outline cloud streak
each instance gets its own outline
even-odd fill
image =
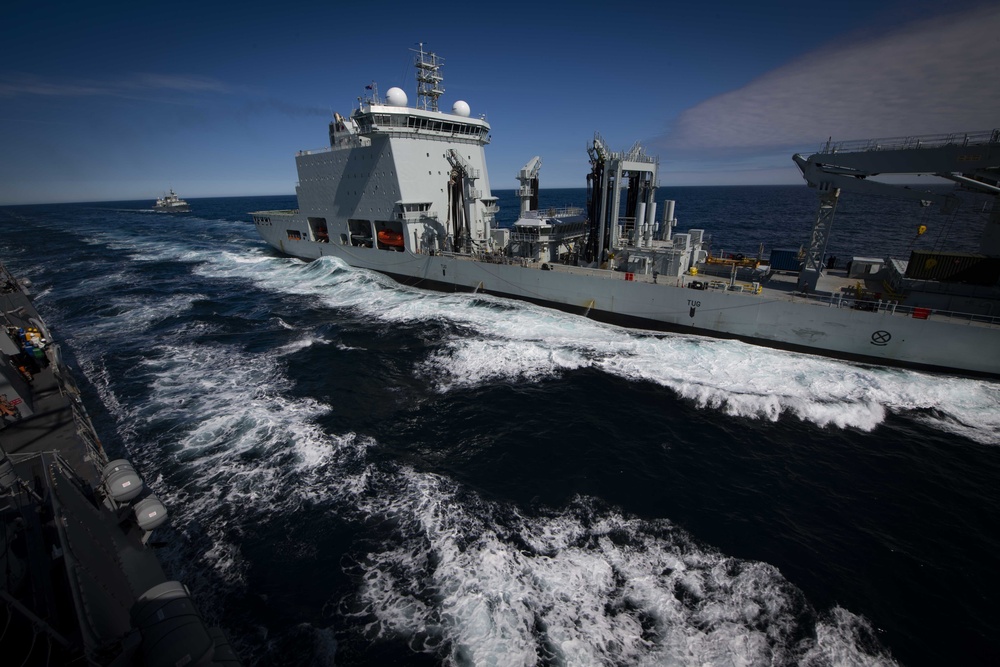
[[[657,143],[672,151],[769,148],[791,146],[799,148],[817,146],[829,136],[844,139],[985,130],[1000,126],[1000,88],[996,80],[1000,57],[1000,6],[991,6],[960,14],[915,22],[889,34],[849,44],[833,44],[762,76],[742,88],[704,101],[682,113],[671,130]]]
[[[48,81],[32,75],[17,75],[0,77],[0,98],[11,98],[31,96],[56,98],[109,96],[114,97],[132,97],[143,94],[167,92],[174,93],[202,93],[229,94],[237,92],[237,88],[215,79],[191,76],[154,74],[148,73],[117,81],[80,80],[76,81]]]

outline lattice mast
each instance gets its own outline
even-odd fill
[[[444,60],[432,52],[424,52],[422,42],[417,50],[413,50],[417,55],[415,59],[415,66],[417,70],[417,108],[433,111],[438,111],[438,98],[445,92],[441,85],[443,78],[439,72]]]

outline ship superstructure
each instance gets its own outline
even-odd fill
[[[383,101],[371,85],[369,95],[348,120],[338,115],[330,125],[330,147],[299,152],[296,159],[299,176],[298,194],[300,209],[308,212],[304,228],[281,228],[288,242],[303,240],[385,250],[424,253],[435,251],[473,252],[491,248],[490,235],[497,206],[490,188],[483,147],[490,141],[490,125],[482,118],[472,118],[468,104],[458,100],[449,114],[437,110],[437,98],[442,91],[430,85],[439,80],[440,59],[421,50],[417,56],[417,67],[422,74],[418,108],[407,107],[407,94],[399,88],[390,88]],[[269,224],[268,216],[257,216],[258,223]]]
[[[158,212],[190,212],[190,207],[188,202],[178,197],[172,187],[167,194],[157,199],[154,205],[154,209]]]
[[[411,108],[403,90],[391,87],[382,101],[373,83],[350,117],[333,116],[327,147],[297,153],[299,210],[252,212],[259,235],[281,252],[301,258],[337,257],[352,266],[380,271],[407,285],[449,291],[471,291],[521,299],[625,326],[740,339],[751,343],[848,359],[1000,377],[1000,295],[990,267],[1000,260],[1000,243],[987,242],[976,276],[990,284],[976,290],[975,302],[959,298],[925,301],[880,288],[885,279],[902,289],[904,281],[890,274],[906,270],[902,265],[879,262],[878,271],[857,261],[854,273],[821,265],[832,218],[830,191],[841,187],[827,177],[846,175],[855,184],[870,174],[858,166],[822,167],[837,162],[815,155],[801,159],[807,180],[821,189],[820,210],[808,251],[795,258],[794,277],[773,271],[763,260],[712,258],[703,229],[677,233],[674,202],[666,200],[657,215],[658,160],[637,144],[624,151],[612,151],[598,133],[588,149],[590,164],[586,209],[538,210],[537,195],[541,157],[534,157],[518,172],[520,212],[511,229],[496,226],[497,198],[491,194],[484,149],[490,141],[490,126],[484,118],[472,118],[467,102],[456,101],[449,112],[439,111],[442,60],[421,46],[416,55],[418,104]],[[901,154],[893,162],[898,173],[941,173],[994,199],[989,239],[1000,229],[1000,207],[995,204],[1000,166],[1000,135],[996,132],[950,136],[962,148],[922,154],[911,166]],[[954,296],[963,290],[950,286],[942,291]],[[826,180],[809,178],[816,168]]]

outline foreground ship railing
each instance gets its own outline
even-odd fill
[[[896,137],[876,139],[854,140],[838,142],[825,142],[817,152],[824,154],[847,152],[882,151],[927,148],[937,148],[945,146],[963,146],[983,145],[1000,143],[1000,128],[989,131]]]

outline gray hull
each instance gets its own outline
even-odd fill
[[[850,360],[980,376],[1000,377],[1000,330],[996,326],[935,315],[923,320],[891,310],[869,311],[852,308],[849,301],[796,298],[766,288],[759,294],[694,289],[629,279],[621,272],[552,265],[545,271],[538,265],[495,264],[447,254],[431,255],[281,238],[285,225],[257,226],[264,239],[283,253],[310,260],[325,256],[338,258],[351,266],[378,271],[406,285],[435,290],[477,292],[527,301],[617,325],[657,331],[668,331],[742,340],[754,344]]]

